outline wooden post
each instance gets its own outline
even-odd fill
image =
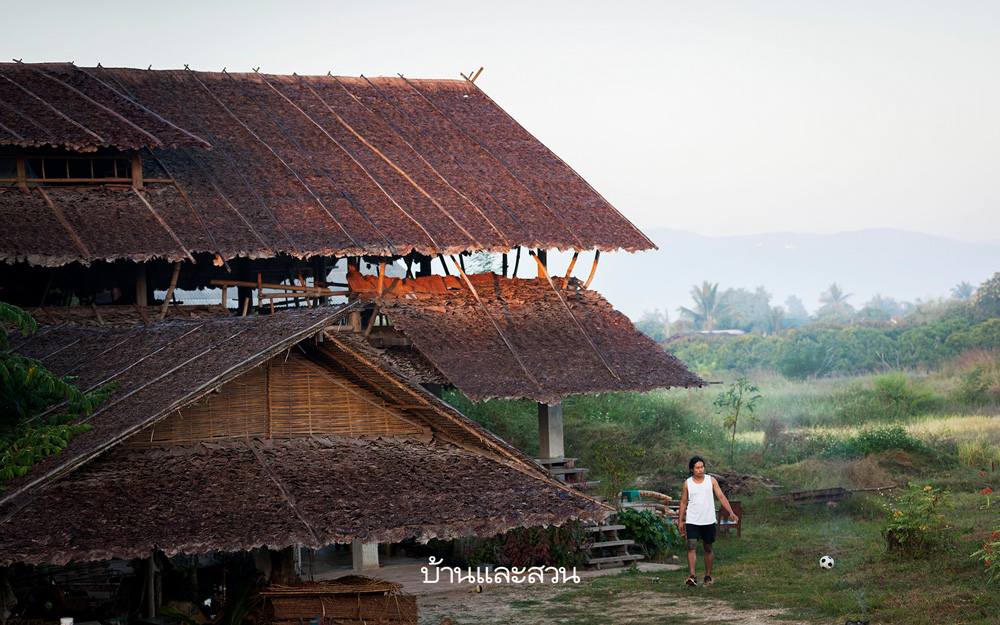
[[[326,282],[328,270],[327,269],[326,258],[321,256],[313,257],[313,269],[314,279],[313,286],[318,286],[318,282]],[[330,303],[328,297],[322,297],[317,299],[317,305],[327,305]]]
[[[148,586],[147,590],[148,594],[147,611],[147,617],[152,620],[156,615],[156,600],[155,593],[156,589],[155,576],[156,567],[155,566],[154,554],[152,551],[148,559]]]
[[[136,305],[143,307],[147,306],[147,268],[144,263],[138,265],[137,269],[135,286],[136,294]]]
[[[131,170],[132,188],[137,191],[143,191],[143,177],[141,157],[139,151],[133,151],[131,157]]]
[[[540,248],[536,250],[536,255],[538,262],[540,266],[539,268],[538,277],[545,277],[545,273],[542,268],[547,269],[547,251]]]
[[[17,170],[18,186],[21,191],[25,193],[30,193],[26,183],[26,167],[23,154],[19,151],[16,156],[16,166]]]
[[[173,293],[177,283],[181,263],[179,261],[174,264],[174,269],[168,290],[165,295],[159,318],[162,320],[166,314],[170,303],[173,297]]]
[[[508,254],[503,252],[502,257],[502,276],[506,278],[508,271]]]

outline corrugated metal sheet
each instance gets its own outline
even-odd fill
[[[153,229],[169,230],[176,245],[149,249],[140,241],[103,246],[78,233],[87,251],[66,242],[66,233],[48,216],[21,215],[26,203],[39,213],[53,212],[40,200],[11,189],[0,193],[0,217],[13,227],[0,235],[0,258],[52,265],[100,259],[159,257],[180,261],[196,251],[264,258],[283,252],[299,258],[314,255],[440,253],[481,250],[506,250],[518,246],[565,249],[638,250],[656,247],[579,176],[469,81],[284,76],[163,70],[80,68],[70,65],[0,64],[0,103],[0,145],[55,145],[83,151],[108,146],[145,150],[144,177],[175,180],[184,193],[144,191],[148,213],[161,215],[163,223],[143,224],[139,231],[151,239]],[[87,211],[97,230],[128,230],[133,226],[117,214],[138,201],[132,190],[105,190],[105,210]],[[56,210],[73,211],[83,192],[50,187],[47,191]],[[52,242],[35,248],[26,227],[44,221]]]

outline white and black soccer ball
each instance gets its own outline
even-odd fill
[[[823,555],[819,560],[819,564],[821,568],[826,569],[830,569],[834,568],[835,563],[833,558],[829,556]]]

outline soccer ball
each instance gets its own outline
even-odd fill
[[[835,563],[833,558],[829,556],[822,556],[819,561],[820,567],[824,569],[832,569]]]

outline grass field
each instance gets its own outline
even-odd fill
[[[970,557],[1000,530],[1000,501],[988,501],[983,489],[1000,490],[1000,416],[995,405],[964,410],[943,394],[948,382],[919,376],[896,385],[906,406],[899,408],[879,395],[879,387],[867,378],[793,382],[769,374],[752,381],[762,389],[756,423],[741,421],[732,461],[729,457],[729,434],[711,403],[720,386],[704,390],[603,396],[568,402],[566,412],[567,451],[585,465],[597,441],[615,436],[645,449],[638,484],[676,495],[690,454],[708,458],[709,472],[754,473],[776,480],[789,489],[850,488],[916,484],[918,493],[937,493],[936,512],[926,533],[927,543],[907,554],[888,548],[884,532],[903,505],[900,491],[858,492],[839,504],[797,508],[768,499],[769,492],[740,497],[745,512],[742,538],[724,538],[716,545],[715,586],[690,589],[682,584],[687,573],[626,573],[589,580],[544,601],[512,599],[513,622],[547,621],[577,623],[657,623],[656,610],[631,610],[626,620],[616,620],[598,605],[626,605],[625,597],[663,607],[708,599],[736,610],[755,610],[776,622],[835,623],[856,620],[887,624],[1000,623],[1000,586],[988,585],[983,561]],[[531,414],[516,429],[530,449]],[[838,564],[830,571],[817,565],[822,554],[833,556]],[[672,617],[670,622],[700,622],[688,612]],[[506,418],[522,418],[508,410]]]

